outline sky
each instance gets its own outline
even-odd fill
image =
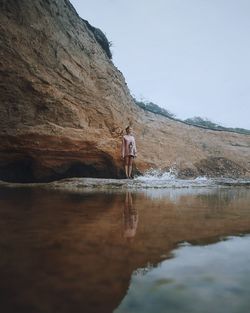
[[[89,21],[92,25],[101,29],[112,43],[113,62],[123,74],[131,92],[138,100],[144,100],[153,102],[175,114],[179,118],[183,119],[196,116],[207,118],[224,126],[233,127],[240,127],[250,129],[250,0],[244,0],[100,0],[70,0],[80,16]]]

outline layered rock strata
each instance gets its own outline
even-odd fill
[[[166,170],[175,166],[180,176],[195,176],[199,175],[245,177],[250,175],[250,136],[233,133],[212,131],[184,124],[143,110],[134,103],[122,74],[114,65],[107,50],[107,42],[102,42],[102,33],[80,18],[68,0],[1,0],[0,5],[1,54],[0,63],[1,67],[0,122],[0,179],[8,181],[27,182],[49,181],[66,177],[80,176],[105,177],[122,177],[123,171],[120,156],[120,146],[123,129],[129,124],[133,126],[137,142],[138,152],[136,167],[139,172],[143,172],[152,167]]]

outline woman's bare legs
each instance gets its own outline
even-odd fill
[[[124,160],[125,168],[125,173],[127,179],[129,176],[129,156],[125,156]]]
[[[131,178],[133,163],[133,156],[129,156],[128,159],[128,177]]]
[[[125,156],[124,161],[125,170],[126,178],[131,178],[133,163],[133,156]]]

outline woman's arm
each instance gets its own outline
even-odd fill
[[[137,151],[135,139],[134,137],[134,143],[133,148],[134,146],[134,152],[133,150],[135,157],[137,155]]]
[[[124,158],[125,154],[125,139],[123,136],[121,147],[121,157]]]

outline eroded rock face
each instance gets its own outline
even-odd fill
[[[86,21],[79,17],[68,0],[1,0],[0,5],[1,54],[0,63],[1,67],[0,148],[0,180],[28,182],[33,181],[48,181],[65,177],[82,176],[105,177],[122,177],[123,173],[120,157],[120,146],[123,130],[128,124],[132,125],[137,139],[138,155],[136,166],[138,171],[143,172],[151,167],[167,169],[175,165],[181,176],[211,175],[250,176],[250,136],[232,133],[212,131],[186,125],[143,110],[135,105],[122,74],[114,65]],[[218,172],[213,163],[218,165],[218,158],[223,158],[225,166],[229,165],[227,170]]]

